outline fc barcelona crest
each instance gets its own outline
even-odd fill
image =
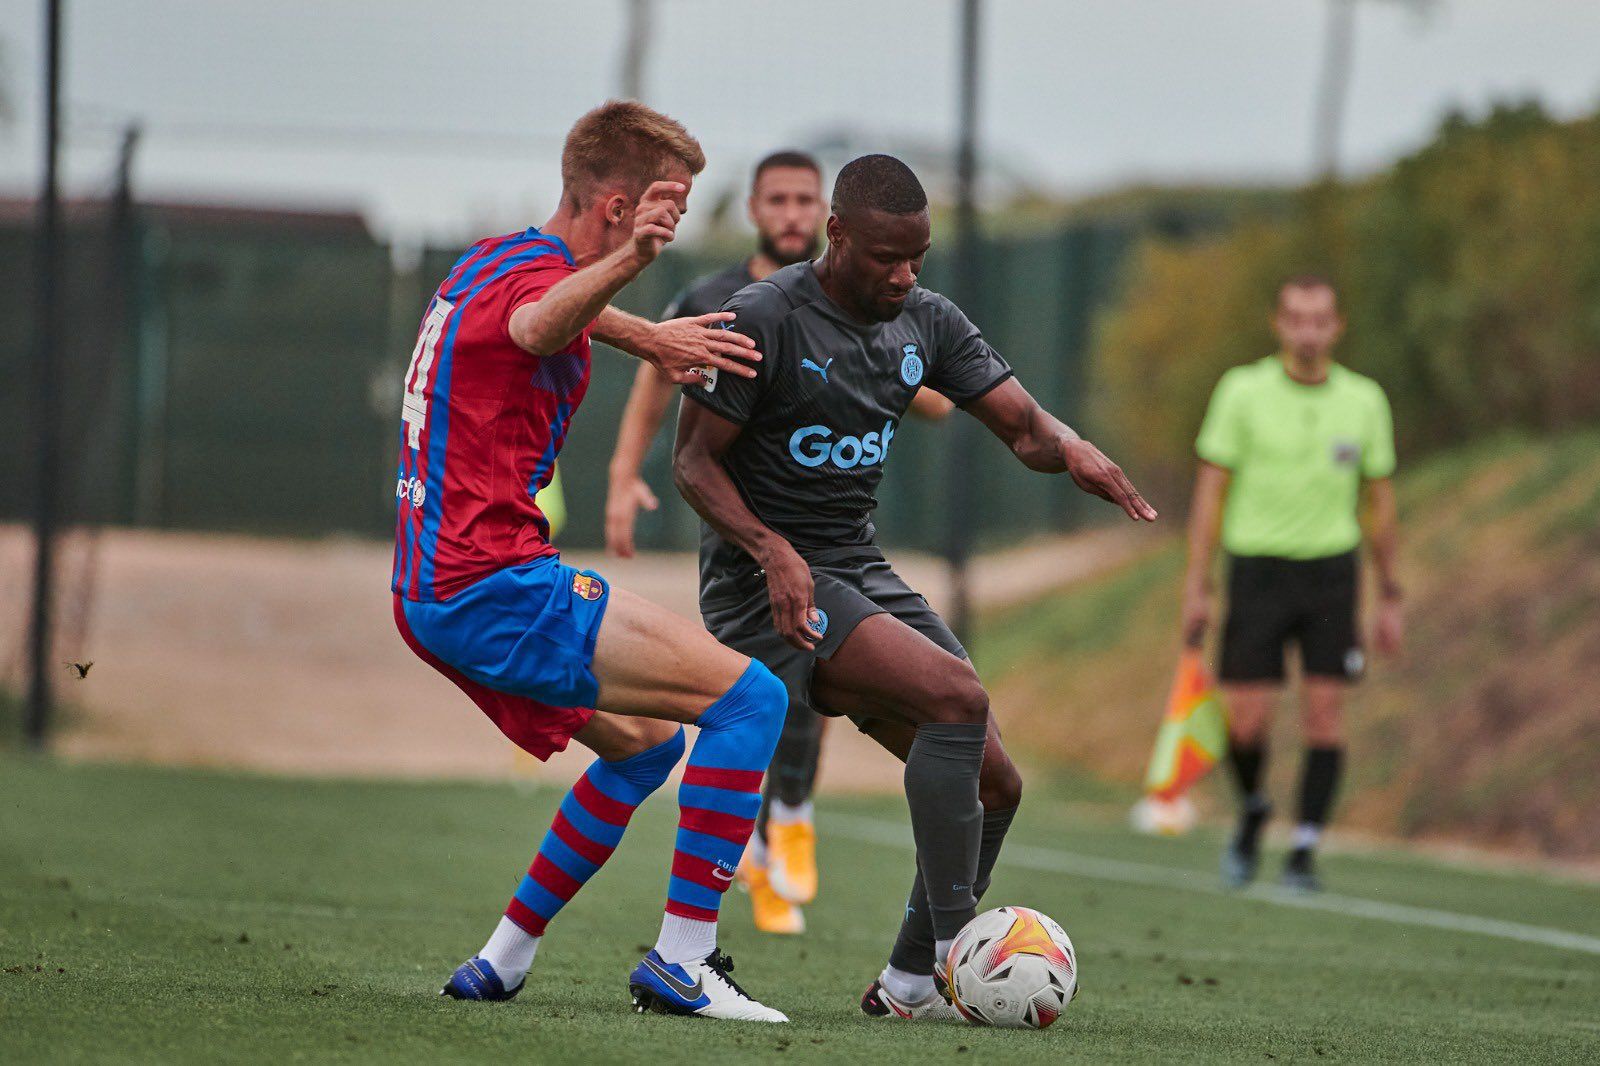
[[[572,589],[574,594],[587,601],[593,601],[598,599],[605,593],[604,584],[597,578],[581,572],[573,576]]]

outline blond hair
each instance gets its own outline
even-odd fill
[[[581,209],[587,207],[595,196],[608,189],[620,189],[633,198],[639,198],[653,181],[664,180],[675,162],[686,168],[692,176],[702,171],[706,161],[702,147],[681,123],[637,101],[612,99],[582,116],[574,125],[566,138],[560,163],[565,195]]]

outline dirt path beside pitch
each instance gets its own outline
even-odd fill
[[[95,661],[90,676],[80,681],[63,665],[59,695],[76,708],[57,745],[64,756],[333,775],[488,777],[529,776],[567,782],[583,768],[582,758],[558,757],[545,767],[514,750],[450,683],[412,657],[394,631],[389,590],[390,548],[355,541],[289,542],[240,537],[108,530],[100,536],[93,606],[82,642],[64,632],[57,658]],[[979,609],[1021,602],[1128,558],[1141,541],[1123,528],[1032,543],[976,562],[972,584]],[[568,562],[601,569],[616,583],[696,619],[694,559],[685,553],[616,561],[592,552],[571,552]],[[896,785],[883,753],[846,724],[830,730],[822,768],[822,787],[835,790],[875,790]],[[21,527],[0,527],[1,655],[14,664],[22,642],[29,542]],[[944,567],[932,557],[897,552],[896,566],[937,607],[949,602]]]

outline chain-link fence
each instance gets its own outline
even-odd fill
[[[406,268],[352,216],[155,206],[126,212],[107,207],[74,211],[69,228],[65,402],[68,441],[66,520],[311,537],[336,533],[385,538],[392,528],[392,465],[401,376],[421,308],[460,250],[429,249]],[[1098,220],[1058,226],[1030,236],[987,239],[982,248],[983,302],[968,311],[1046,405],[1072,422],[1086,418],[1087,352],[1095,314],[1108,295],[1139,222]],[[13,386],[0,391],[0,516],[22,518],[30,500],[26,393],[31,261],[27,215],[0,224],[0,372]],[[600,543],[607,462],[635,363],[603,349],[597,352],[592,388],[561,459],[569,518],[562,543],[587,547]],[[948,426],[908,420],[897,440],[894,468],[884,483],[880,526],[888,543],[935,550],[944,538]],[[979,499],[971,519],[980,545],[1074,524],[1084,502],[1069,484],[1028,473],[992,441],[978,442]],[[686,548],[695,541],[695,518],[670,489],[667,433],[650,454],[645,472],[663,498],[663,510],[644,517],[639,535],[645,548]],[[643,276],[618,301],[631,310],[654,316],[680,285],[728,261],[708,251],[675,250]],[[933,289],[947,283],[953,264],[936,243],[923,279]]]

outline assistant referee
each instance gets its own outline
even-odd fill
[[[1228,559],[1228,611],[1222,639],[1220,677],[1230,717],[1230,760],[1241,796],[1240,818],[1221,861],[1225,883],[1240,888],[1256,877],[1260,835],[1272,809],[1263,791],[1269,725],[1285,680],[1285,650],[1297,645],[1303,681],[1302,735],[1306,746],[1293,846],[1281,878],[1288,888],[1319,890],[1314,857],[1345,761],[1342,707],[1346,686],[1361,677],[1365,661],[1358,626],[1358,558],[1363,536],[1360,511],[1364,493],[1368,507],[1367,540],[1379,590],[1373,644],[1385,655],[1399,651],[1403,630],[1401,587],[1396,574],[1397,522],[1392,477],[1395,466],[1392,419],[1386,397],[1376,382],[1334,362],[1331,356],[1345,324],[1330,280],[1300,275],[1280,287],[1273,325],[1282,351],[1225,372],[1213,394],[1196,443],[1199,465],[1190,522],[1183,614],[1184,639],[1193,646],[1202,642],[1212,617],[1211,564],[1219,534]]]

